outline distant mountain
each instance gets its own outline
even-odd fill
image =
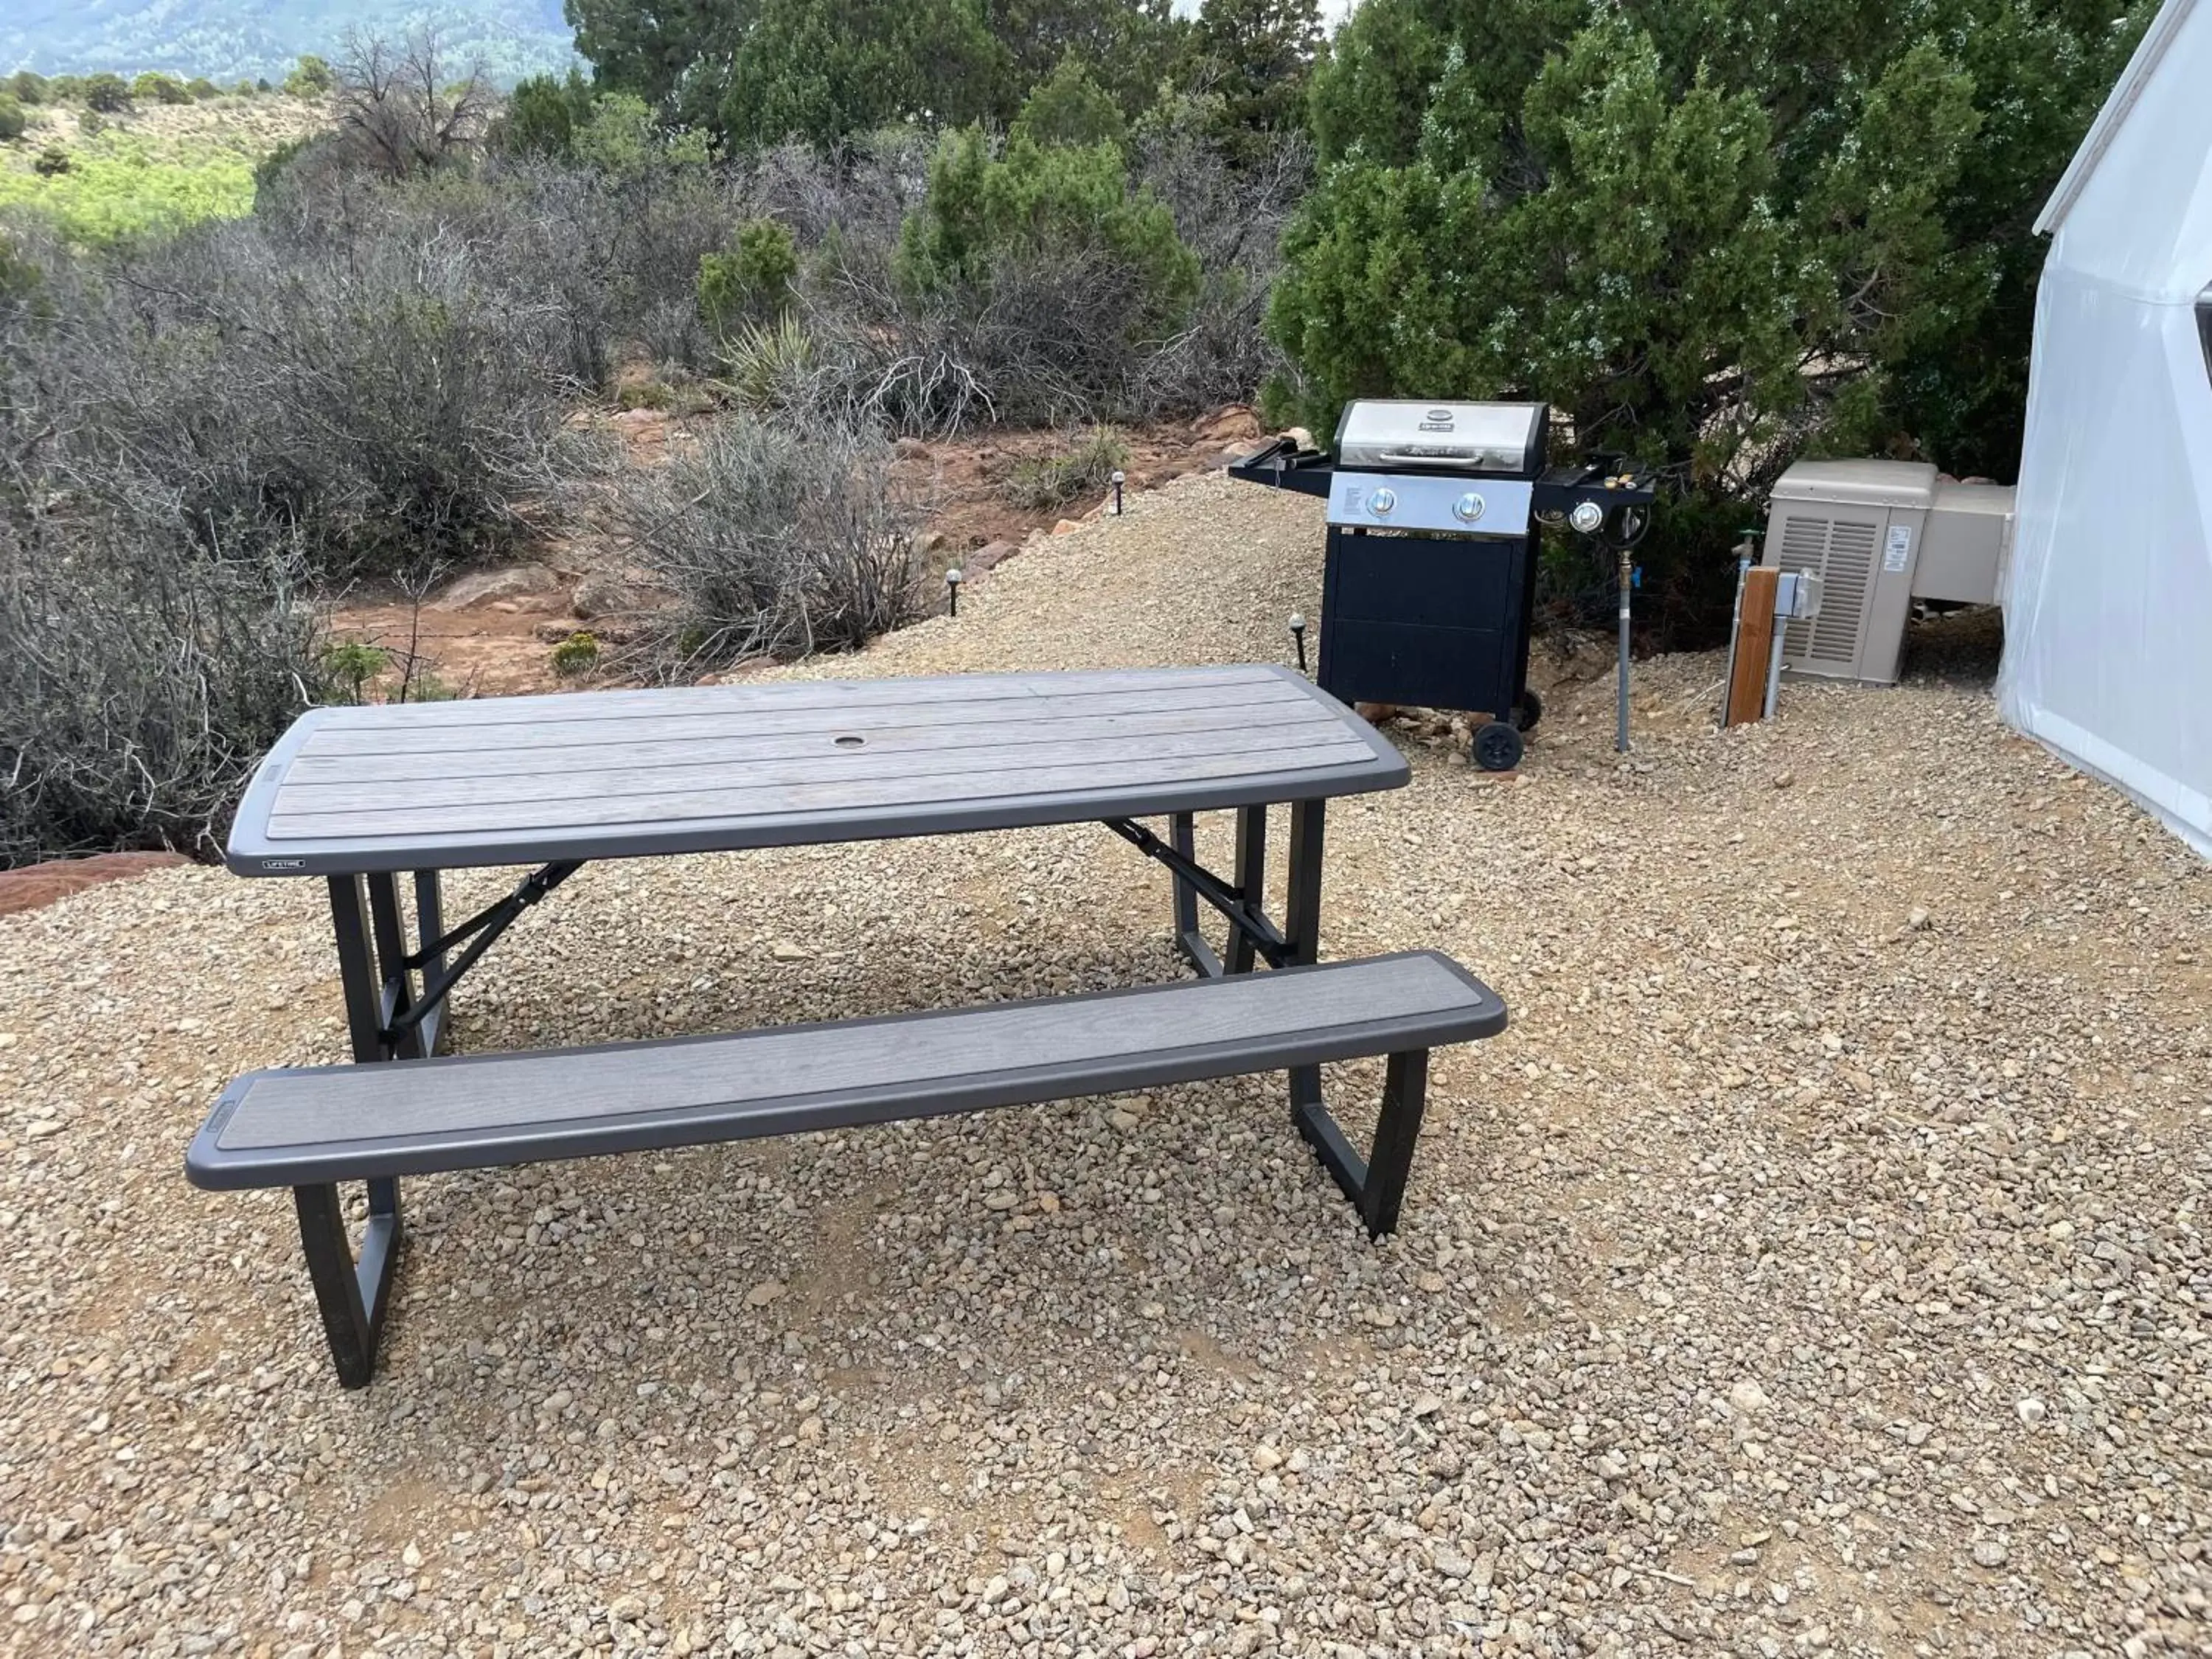
[[[563,67],[572,61],[573,42],[559,0],[441,0],[427,6],[416,0],[0,0],[0,73],[26,67],[47,75],[112,70],[127,75],[150,69],[226,82],[263,76],[276,81],[302,52],[336,58],[349,28],[398,40],[411,29],[434,23],[458,65],[478,56],[492,77],[504,84],[529,73]]]

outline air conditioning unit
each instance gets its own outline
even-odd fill
[[[1798,462],[1784,473],[1772,491],[1762,564],[1820,576],[1823,594],[1818,617],[1789,623],[1784,634],[1783,664],[1785,673],[1886,685],[1896,682],[1904,631],[1916,599],[1960,604],[1997,604],[2010,547],[2014,493],[2010,487],[1941,481],[1932,465],[1865,459]]]

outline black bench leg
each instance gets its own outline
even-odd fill
[[[1358,1212],[1371,1237],[1378,1237],[1395,1231],[1425,1108],[1429,1053],[1423,1050],[1391,1054],[1388,1059],[1382,1103],[1370,1156],[1363,1160],[1318,1098],[1293,1097],[1293,1121]]]
[[[397,1188],[394,1182],[372,1183],[372,1206],[358,1261],[349,1246],[339,1190],[334,1184],[295,1188],[294,1194],[307,1265],[336,1369],[342,1385],[351,1389],[366,1387],[373,1376],[376,1351],[398,1253],[399,1229],[396,1208],[378,1212],[374,1202],[376,1187]]]

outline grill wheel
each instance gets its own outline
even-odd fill
[[[1480,769],[1493,772],[1512,771],[1520,763],[1525,749],[1521,730],[1504,721],[1491,721],[1476,729],[1472,744],[1473,758]]]

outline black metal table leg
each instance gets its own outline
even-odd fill
[[[1221,958],[1199,929],[1197,912],[1198,896],[1191,884],[1178,874],[1172,878],[1174,924],[1179,946],[1202,977],[1220,977],[1224,969]],[[1186,863],[1195,861],[1194,813],[1179,812],[1170,816],[1170,846]]]
[[[293,1189],[307,1265],[334,1364],[342,1385],[351,1389],[366,1387],[373,1376],[377,1346],[398,1255],[399,1221],[396,1212],[371,1213],[357,1261],[349,1243],[338,1187],[327,1184]]]
[[[1234,880],[1241,897],[1255,914],[1264,914],[1267,809],[1264,804],[1239,808],[1236,829]],[[1231,928],[1228,972],[1239,974],[1251,972],[1256,962],[1254,941],[1243,929]]]
[[[382,1040],[381,986],[374,951],[365,878],[357,875],[328,877],[335,939],[353,1060],[359,1063],[373,1062],[388,1057]]]
[[[396,878],[390,872],[374,872],[366,878],[374,944],[380,979],[380,1030],[398,1030],[399,1019],[412,1008],[416,1000],[412,975],[406,964],[408,951]],[[393,1051],[398,1057],[420,1058],[429,1054],[428,1019],[410,1028]]]
[[[1390,1054],[1387,1060],[1383,1097],[1358,1200],[1362,1217],[1373,1237],[1395,1231],[1425,1109],[1429,1055],[1423,1050]]]
[[[416,872],[414,875],[417,942],[423,948],[443,935],[441,872],[431,870]],[[447,1048],[449,1000],[441,1000],[439,1006],[422,1022],[425,1033],[423,1051],[431,1054]],[[444,972],[446,959],[443,951],[428,952],[422,970],[426,986],[434,981]]]
[[[1318,799],[1292,803],[1290,811],[1286,901],[1283,929],[1288,946],[1285,966],[1308,964],[1317,961],[1323,858],[1326,800]],[[1303,1132],[1308,1132],[1305,1108],[1322,1109],[1319,1067],[1302,1066],[1290,1071],[1290,1090],[1293,1113]]]

